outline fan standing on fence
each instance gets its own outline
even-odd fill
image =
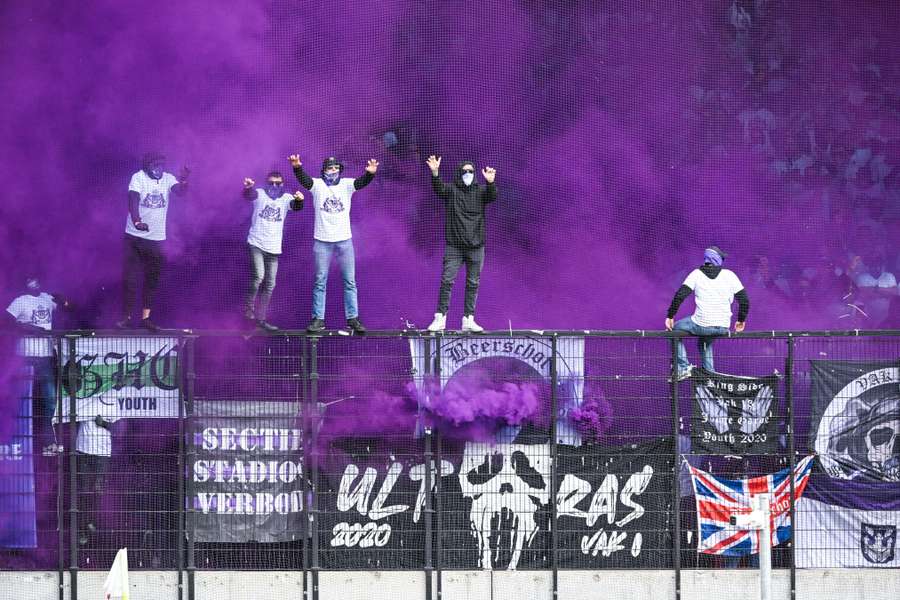
[[[458,167],[451,186],[444,184],[439,177],[441,158],[431,155],[426,162],[431,172],[432,188],[446,206],[445,245],[438,305],[433,321],[428,327],[428,331],[443,331],[446,327],[446,320],[452,288],[460,267],[464,262],[466,266],[466,282],[464,312],[461,328],[463,332],[479,333],[484,329],[474,321],[474,314],[484,257],[485,234],[484,207],[497,199],[497,191],[494,184],[496,172],[492,167],[484,167],[481,171],[487,185],[482,186],[475,183],[475,163],[465,160]]]
[[[284,192],[284,178],[280,172],[273,171],[268,174],[265,189],[256,189],[252,178],[244,178],[243,197],[253,203],[251,225],[247,239],[250,256],[251,274],[249,287],[245,302],[244,316],[249,322],[266,331],[276,331],[279,329],[267,321],[267,311],[276,282],[279,256],[282,251],[283,230],[288,208],[297,211],[302,210],[304,197],[299,190],[292,195]]]
[[[345,166],[332,156],[324,160],[321,171],[321,178],[313,178],[304,171],[299,156],[295,154],[289,157],[295,176],[302,186],[312,192],[315,212],[314,243],[314,253],[316,270],[312,306],[312,319],[307,329],[311,334],[325,329],[325,307],[327,278],[332,255],[337,255],[343,281],[345,314],[348,328],[354,333],[361,334],[367,331],[359,319],[357,291],[355,279],[355,259],[350,220],[351,198],[355,192],[367,186],[373,180],[379,164],[374,158],[368,160],[363,175],[354,179],[340,178]]]
[[[749,299],[745,290],[737,275],[722,266],[727,255],[717,246],[710,246],[704,252],[704,264],[690,273],[676,293],[669,307],[665,324],[667,330],[684,331],[699,337],[698,344],[702,359],[703,369],[714,372],[712,344],[712,337],[726,335],[729,331],[732,313],[731,304],[736,297],[739,307],[735,331],[739,332],[743,331],[749,310]],[[679,381],[690,377],[692,368],[689,362],[683,341],[679,339],[677,350],[677,377]],[[674,322],[674,318],[681,304],[693,292],[695,296],[696,309],[693,315]]]
[[[170,197],[173,192],[179,194],[185,192],[189,170],[184,166],[178,178],[164,170],[165,157],[160,152],[150,152],[143,157],[142,168],[131,177],[128,189],[128,206],[129,214],[126,220],[123,277],[123,306],[122,319],[116,323],[117,328],[126,329],[132,327],[132,314],[137,294],[137,279],[139,272],[143,273],[141,326],[149,331],[158,331],[159,327],[150,320],[151,304],[158,286],[164,263],[162,243],[166,238],[166,220]]]

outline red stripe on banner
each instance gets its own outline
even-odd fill
[[[735,534],[723,540],[711,547],[702,551],[703,553],[712,554],[718,554],[727,547],[731,545],[742,537],[746,536],[746,532],[740,531]]]
[[[727,524],[734,511],[714,502],[703,500],[698,500],[698,513],[701,518],[716,521],[722,524]],[[749,512],[749,510],[745,510],[740,512]]]
[[[737,504],[743,504],[743,503],[729,495],[717,481],[707,473],[698,469],[696,472],[696,477],[708,488],[716,491],[716,493],[724,499]]]
[[[767,493],[770,487],[769,476],[754,477],[746,481],[748,491],[751,496]]]

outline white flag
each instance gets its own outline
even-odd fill
[[[796,557],[797,567],[804,568],[866,567],[900,567],[900,554],[897,547],[897,532],[900,527],[900,511],[859,510],[824,503],[803,496],[797,501],[795,514],[796,544]]]
[[[128,569],[127,548],[123,548],[118,551],[104,585],[104,600],[128,600],[129,581],[128,580]]]

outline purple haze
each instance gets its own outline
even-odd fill
[[[735,2],[737,14],[719,2],[653,2],[619,9],[605,3],[469,2],[437,6],[396,0],[378,3],[344,2],[305,6],[286,1],[215,4],[197,1],[128,5],[109,1],[73,6],[50,2],[11,3],[3,7],[3,75],[16,86],[0,119],[6,151],[0,251],[4,297],[17,295],[24,272],[38,270],[47,286],[73,296],[79,307],[67,324],[107,326],[118,316],[125,189],[143,151],[157,147],[168,154],[172,173],[184,162],[193,168],[191,196],[173,200],[165,271],[156,317],[168,325],[222,328],[235,325],[247,272],[244,241],[249,208],[238,196],[242,176],[260,179],[274,166],[290,175],[285,156],[296,150],[314,174],[325,154],[339,155],[356,175],[370,156],[383,163],[375,184],[355,196],[353,215],[361,314],[371,328],[398,328],[402,318],[424,325],[435,307],[442,248],[442,209],[429,188],[424,158],[431,153],[443,154],[445,179],[463,156],[497,167],[501,199],[488,209],[488,246],[477,316],[489,328],[659,328],[669,299],[686,271],[699,262],[705,244],[716,243],[733,253],[728,263],[742,276],[753,303],[750,328],[841,326],[825,309],[835,298],[804,298],[815,268],[852,250],[893,270],[896,254],[884,242],[897,232],[897,172],[886,168],[900,160],[896,109],[899,78],[895,28],[900,7],[874,2],[836,4],[821,13],[815,2]],[[310,314],[312,213],[290,215],[271,319],[282,326],[304,327]],[[759,256],[767,256],[776,285],[759,285],[751,274]],[[328,320],[333,327],[343,322],[335,276],[329,289]],[[455,291],[449,323],[459,321],[462,280]],[[853,153],[867,147],[872,157],[854,172]],[[857,231],[874,211],[879,227]],[[384,132],[393,130],[399,142],[388,149]],[[838,238],[849,238],[851,247],[836,249]]]

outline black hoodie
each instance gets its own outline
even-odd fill
[[[444,202],[446,209],[445,232],[447,244],[458,248],[473,249],[483,247],[485,240],[484,206],[497,199],[497,191],[495,185],[491,183],[482,186],[474,182],[469,186],[463,184],[461,177],[463,165],[475,165],[470,161],[463,161],[457,168],[452,184],[446,186],[438,176],[432,175],[432,185],[436,193]]]

